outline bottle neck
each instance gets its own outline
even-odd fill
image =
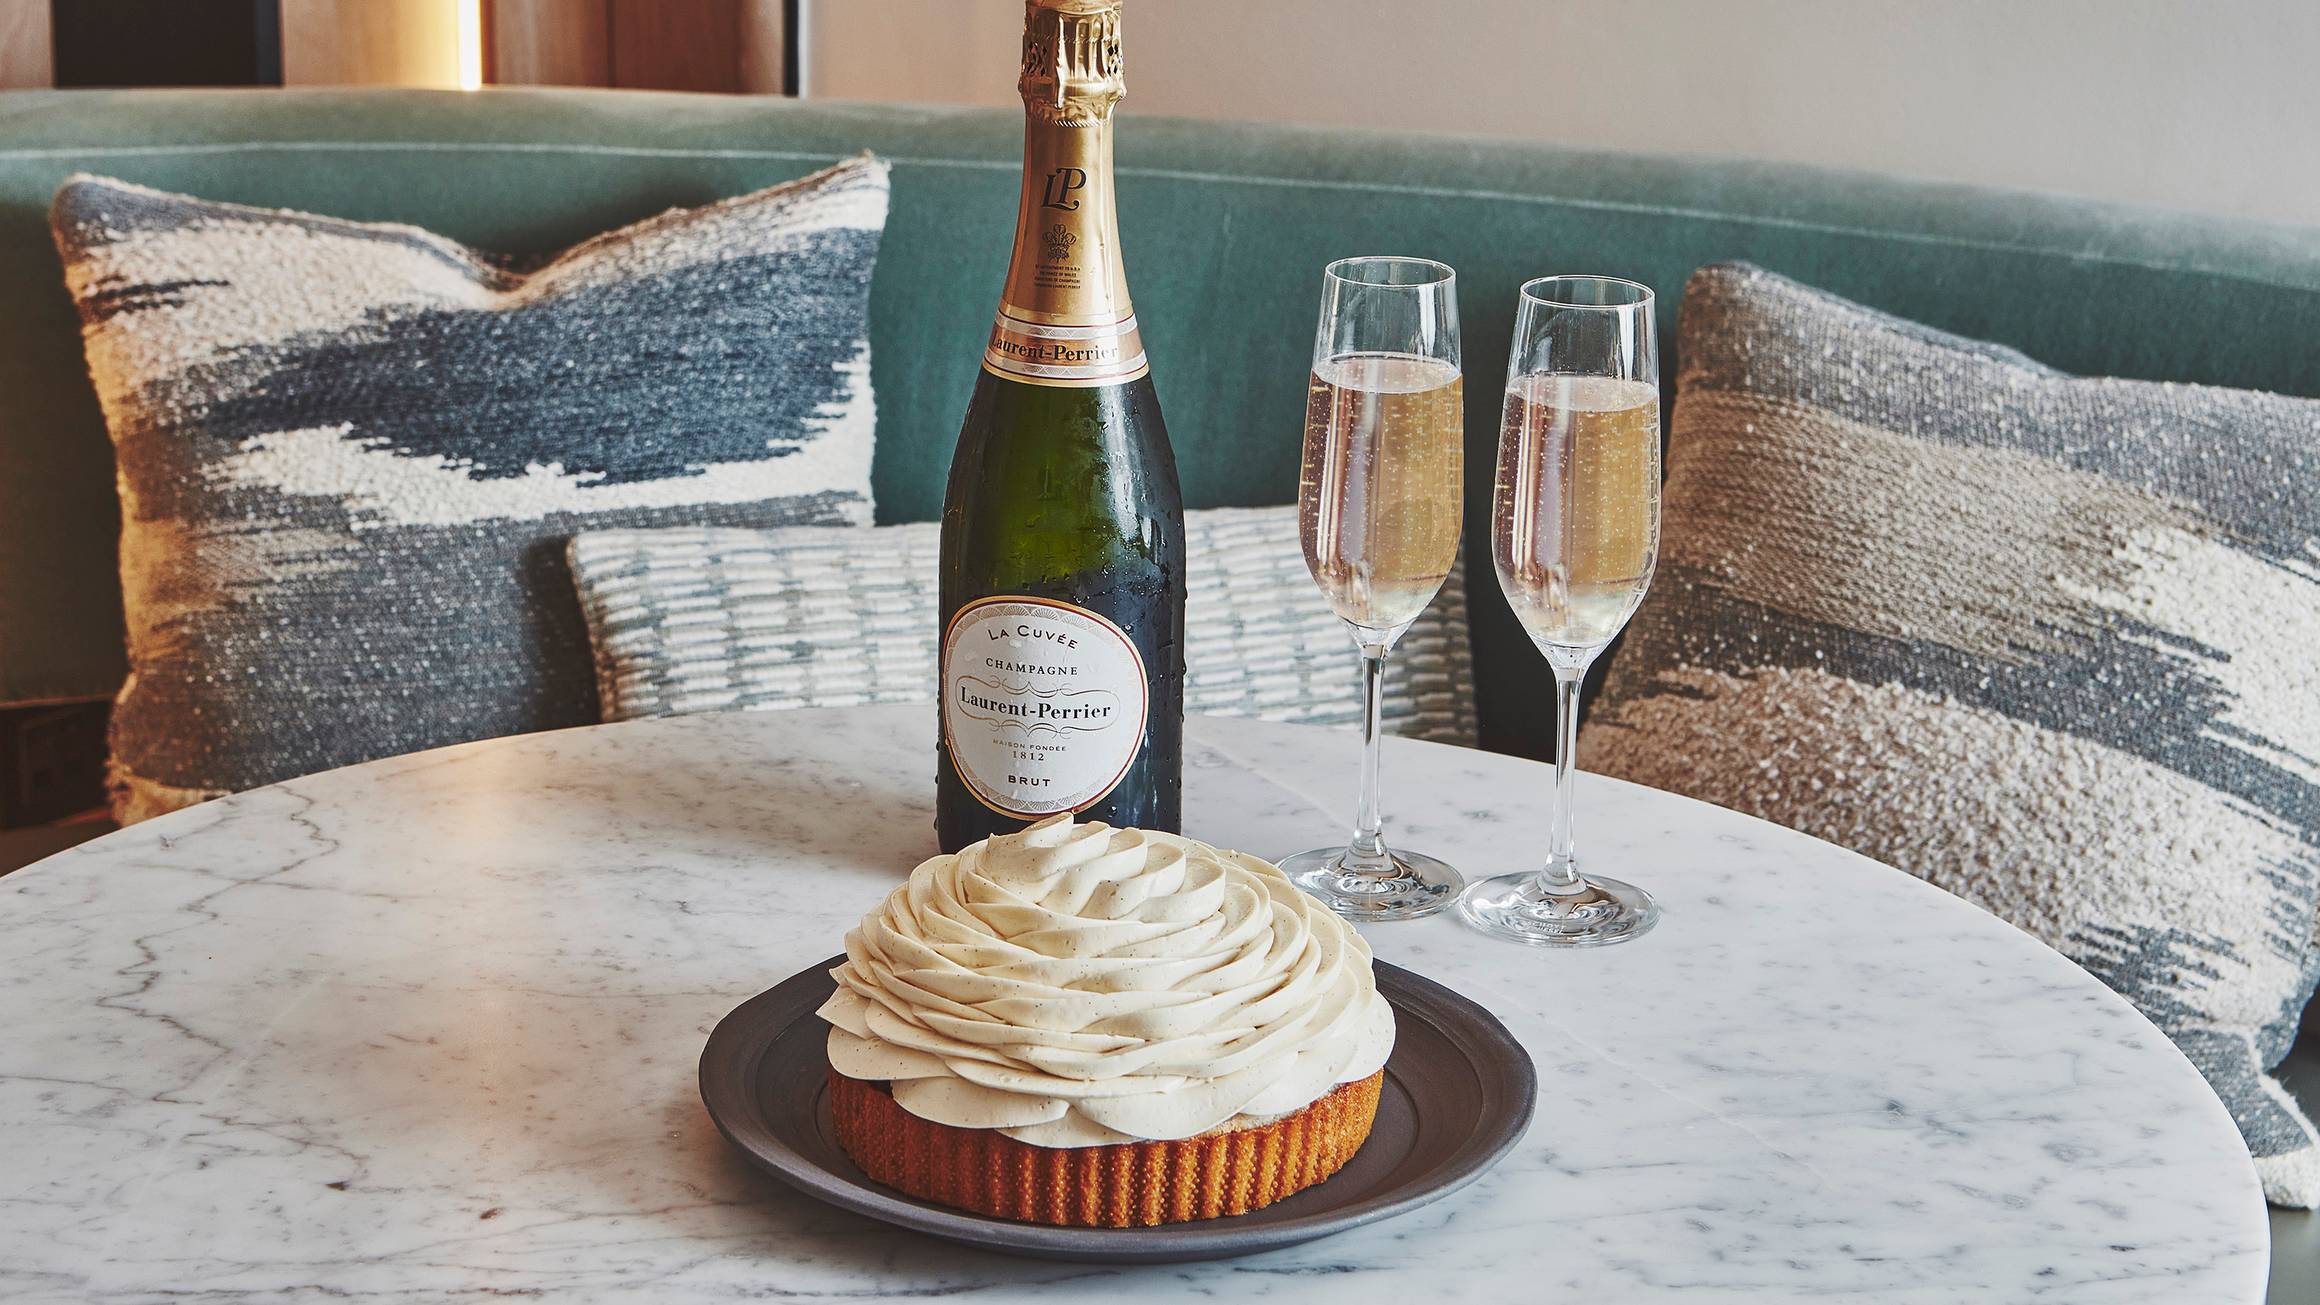
[[[1113,126],[1109,116],[1073,125],[1047,121],[1036,114],[1027,116],[1022,184],[1013,254],[984,366],[1004,378],[1045,385],[1091,386],[1115,384],[1145,374],[1147,368],[1129,297],[1120,253],[1113,183]]]

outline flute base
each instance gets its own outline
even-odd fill
[[[1316,897],[1341,917],[1360,923],[1416,919],[1436,914],[1450,905],[1466,882],[1458,871],[1443,861],[1418,853],[1391,851],[1392,870],[1382,874],[1345,869],[1346,847],[1334,847],[1301,852],[1278,862],[1280,869],[1303,890]]]
[[[1650,892],[1610,877],[1583,876],[1578,891],[1560,895],[1543,891],[1542,879],[1535,871],[1498,875],[1469,885],[1458,899],[1458,915],[1469,925],[1487,935],[1534,946],[1576,948],[1607,946],[1642,936],[1658,922],[1660,910]]]

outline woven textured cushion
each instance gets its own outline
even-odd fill
[[[1889,318],[1750,267],[1720,266],[1696,274],[1681,305],[1679,394],[1671,433],[1662,570],[1594,706],[1581,751],[1589,766],[1768,818],[1882,859],[1982,905],[2063,951],[2140,1007],[2204,1073],[2239,1122],[2274,1202],[2310,1206],[2320,1192],[2313,1126],[2265,1071],[2286,1055],[2315,978],[2315,889],[2320,869],[2320,402],[2243,391],[2066,376],[2010,351]]]
[[[130,821],[217,794],[397,752],[596,719],[590,656],[561,551],[567,537],[593,525],[867,523],[871,517],[867,294],[887,204],[886,166],[865,157],[769,191],[644,221],[525,268],[419,230],[211,203],[98,179],[76,178],[57,195],[52,221],[118,460],[130,674],[112,718],[117,816]]]
[[[613,720],[735,708],[773,708],[935,701],[939,525],[924,523],[859,531],[674,529],[589,532],[573,539],[570,558],[594,641],[603,714]],[[1295,507],[1187,512],[1187,711],[1321,725],[1359,722],[1362,708],[1355,646],[1312,582],[1301,552]],[[1408,631],[1388,661],[1383,720],[1391,732],[1471,745],[1475,728],[1463,578],[1455,571],[1439,597]]]

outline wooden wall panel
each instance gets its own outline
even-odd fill
[[[488,0],[488,79],[496,84],[596,86],[611,85],[610,0]]]
[[[38,88],[53,85],[49,0],[0,0],[0,89]]]
[[[785,26],[783,0],[743,0],[739,17],[739,91],[758,94],[780,94],[784,92]]]
[[[619,87],[731,93],[742,89],[741,28],[742,0],[611,0],[611,84]]]
[[[462,84],[460,18],[463,0],[281,0],[281,22],[284,81],[286,85],[390,85],[457,88]]]

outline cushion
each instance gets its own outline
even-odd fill
[[[2315,886],[2320,880],[2320,404],[2222,388],[2068,377],[2012,351],[1899,321],[1748,266],[1718,266],[1695,275],[1681,304],[1679,393],[1670,434],[1662,570],[1595,702],[1580,755],[1605,772],[1755,814],[1867,853],[1984,906],[2067,954],[2142,1009],[2204,1073],[2240,1124],[2272,1201],[2309,1206],[2320,1194],[2314,1127],[2265,1071],[2285,1056],[2315,981]]]
[[[56,197],[52,222],[119,465],[130,673],[112,722],[117,816],[129,821],[221,793],[388,754],[596,719],[585,629],[563,563],[563,542],[582,528],[670,523],[864,525],[871,519],[867,293],[887,203],[886,165],[864,157],[772,190],[640,222],[526,267],[420,230],[205,202],[96,178],[75,178]]]
[[[595,644],[603,714],[611,720],[702,711],[936,701],[939,524],[925,523],[857,531],[686,529],[591,531],[572,540],[570,560]],[[1314,724],[1359,723],[1362,709],[1357,653],[1346,628],[1329,609],[1305,568],[1294,506],[1187,512],[1187,711]],[[1388,661],[1382,718],[1393,733],[1471,745],[1475,729],[1463,576],[1455,571],[1439,597],[1408,631]]]

